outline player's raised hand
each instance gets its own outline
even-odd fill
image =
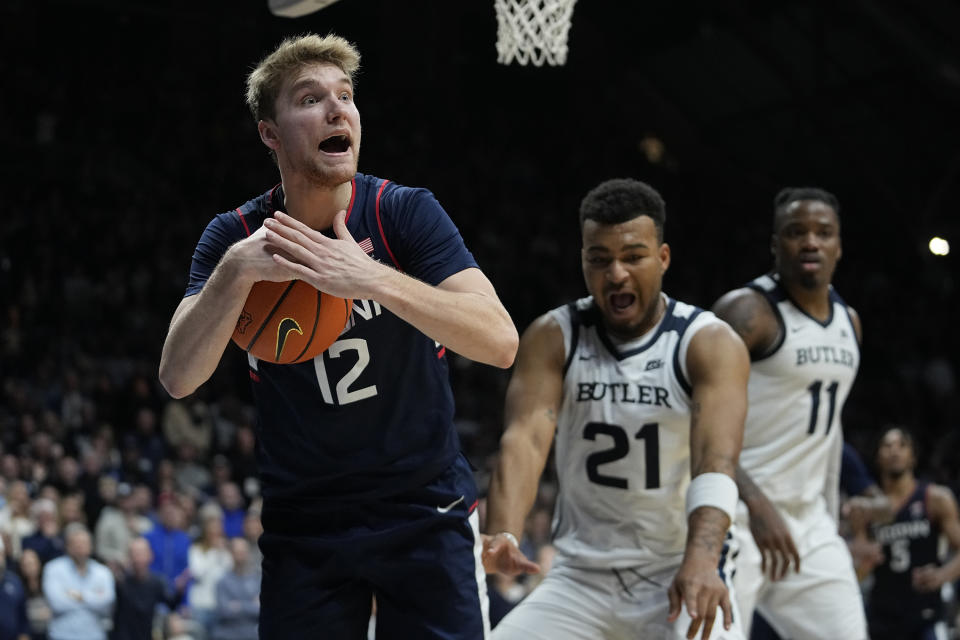
[[[483,545],[482,560],[486,573],[500,573],[506,575],[530,574],[539,573],[541,569],[539,565],[529,560],[512,540],[503,534],[492,535],[481,534]]]
[[[761,571],[765,574],[769,565],[771,579],[775,581],[782,579],[787,573],[792,558],[796,571],[800,571],[800,557],[787,525],[773,504],[765,496],[759,495],[749,503],[750,510],[749,517],[751,533],[761,553]]]
[[[333,227],[337,237],[330,238],[288,215],[279,211],[263,222],[267,229],[266,239],[281,250],[273,256],[274,261],[288,273],[290,278],[298,278],[327,293],[341,298],[368,299],[374,297],[374,283],[387,272],[392,271],[369,257],[350,235],[345,223],[346,212],[342,210],[334,217]]]
[[[729,630],[733,622],[733,613],[728,589],[719,576],[714,562],[687,554],[680,568],[668,590],[669,605],[668,622],[674,623],[679,617],[685,605],[691,621],[685,636],[689,639],[696,638],[702,627],[702,638],[709,638],[714,626],[718,605],[723,612],[723,628]]]

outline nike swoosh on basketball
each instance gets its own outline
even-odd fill
[[[464,496],[460,496],[457,500],[444,507],[438,506],[436,507],[438,512],[442,513],[446,513],[450,511],[453,507],[460,503],[464,501]]]
[[[291,331],[295,331],[303,336],[303,332],[296,320],[292,318],[283,318],[278,326],[277,343],[276,345],[275,360],[279,361],[288,335]]]

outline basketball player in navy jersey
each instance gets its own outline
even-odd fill
[[[892,522],[872,525],[872,537],[881,545],[883,560],[873,571],[874,581],[869,600],[868,617],[872,640],[945,640],[947,636],[941,586],[960,577],[960,521],[956,499],[951,491],[946,487],[919,480],[913,475],[916,462],[914,439],[908,431],[900,427],[886,429],[879,442],[876,459],[882,490],[892,503],[895,514]],[[955,555],[946,563],[941,565],[938,549],[941,536],[946,538]]]
[[[720,297],[712,310],[739,333],[751,354],[749,405],[737,475],[741,502],[735,528],[739,550],[734,581],[743,624],[749,628],[756,607],[780,636],[797,640],[831,638],[866,640],[867,632],[860,592],[848,547],[838,532],[838,487],[842,445],[841,412],[859,367],[861,326],[858,314],[845,304],[830,284],[841,253],[839,204],[832,194],[817,188],[787,188],[775,197],[771,247],[774,271]]]
[[[510,367],[519,341],[512,321],[445,212],[431,193],[356,172],[362,131],[352,85],[360,54],[341,37],[308,35],[283,41],[247,78],[247,99],[262,139],[278,165],[281,183],[232,211],[218,215],[207,225],[194,254],[186,296],[175,311],[162,353],[160,380],[173,397],[189,395],[212,374],[225,350],[248,292],[256,281],[301,279],[323,291],[355,302],[347,328],[325,353],[301,365],[277,365],[249,358],[250,374],[258,412],[259,462],[263,483],[263,573],[260,635],[264,638],[356,638],[365,637],[373,594],[378,599],[377,638],[482,638],[489,628],[476,510],[477,494],[469,465],[459,452],[445,349],[497,367]]]
[[[637,180],[609,180],[588,193],[581,204],[582,266],[589,296],[544,314],[525,331],[506,399],[506,428],[501,441],[502,452],[490,484],[485,562],[489,570],[511,574],[537,571],[517,547],[524,520],[533,503],[551,446],[555,442],[559,491],[554,517],[555,562],[543,581],[493,630],[496,640],[548,640],[654,638],[742,639],[727,585],[731,567],[725,542],[737,502],[734,473],[742,435],[749,364],[746,349],[733,331],[711,313],[668,297],[660,288],[670,261],[670,247],[662,241],[666,206],[653,188]]]

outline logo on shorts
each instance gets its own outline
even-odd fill
[[[436,507],[439,513],[446,513],[450,511],[454,507],[460,503],[464,501],[465,497],[461,495],[458,499],[446,506],[445,507],[439,506]]]

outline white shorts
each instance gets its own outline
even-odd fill
[[[822,504],[808,510],[809,514],[793,514],[778,509],[791,532],[800,557],[800,573],[796,572],[792,564],[785,577],[778,581],[772,581],[761,572],[761,554],[750,533],[748,512],[742,501],[738,508],[736,524],[733,528],[739,549],[733,581],[735,585],[744,631],[749,636],[754,608],[758,609],[780,636],[798,640],[820,640],[827,638],[850,640],[864,640],[868,637],[863,603],[851,557],[847,545],[837,532],[836,522],[829,516]]]
[[[493,629],[492,640],[636,640],[677,640],[685,638],[690,622],[685,607],[676,623],[667,623],[669,604],[667,591],[680,565],[673,563],[668,568],[642,574],[637,569],[607,570],[580,569],[556,565],[538,586]],[[729,632],[723,629],[723,611],[718,607],[710,640],[745,640],[737,616],[732,587],[727,581],[734,607],[734,624]]]

